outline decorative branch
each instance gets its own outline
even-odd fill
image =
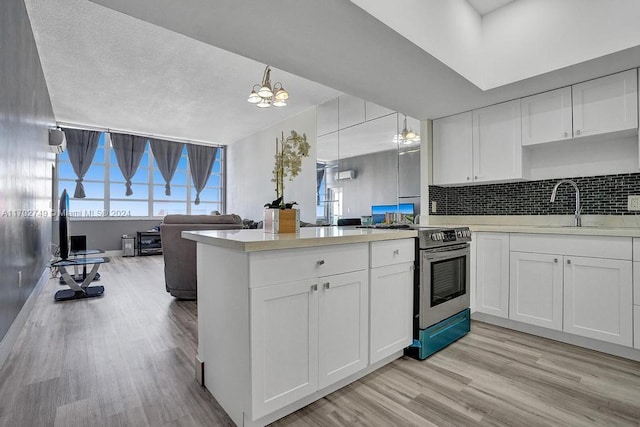
[[[276,200],[266,206],[284,209],[287,205],[291,206],[297,203],[293,202],[288,204],[284,202],[284,178],[288,176],[290,182],[300,173],[302,165],[302,159],[309,156],[310,145],[307,141],[306,133],[301,135],[292,129],[291,135],[286,138],[284,136],[284,132],[282,132],[280,140],[276,137],[275,163],[273,171],[273,178],[271,181],[275,183]]]

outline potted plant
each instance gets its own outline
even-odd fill
[[[290,135],[285,138],[282,131],[280,139],[276,138],[275,147],[275,161],[272,180],[275,184],[276,199],[265,205],[265,231],[276,233],[289,232],[295,232],[299,231],[299,211],[292,208],[296,203],[295,201],[289,202],[285,201],[284,193],[285,185],[284,183],[286,176],[290,182],[300,173],[302,166],[302,159],[309,156],[310,145],[307,141],[306,133],[300,134],[293,130]]]

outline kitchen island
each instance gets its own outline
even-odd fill
[[[272,234],[259,230],[227,230],[182,232],[183,237],[197,242],[198,296],[198,357],[196,367],[199,378],[237,425],[266,425],[356,380],[401,356],[403,348],[412,343],[414,237],[417,231],[407,229],[389,230],[330,227],[309,227],[295,234]]]

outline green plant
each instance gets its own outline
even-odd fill
[[[276,137],[276,144],[275,163],[273,171],[273,178],[271,181],[276,184],[275,190],[277,199],[272,202],[270,207],[277,207],[284,208],[286,204],[284,200],[284,179],[288,176],[290,182],[300,173],[302,166],[302,159],[309,156],[310,145],[307,141],[306,133],[301,135],[292,129],[290,136],[285,138],[283,131],[280,140]]]

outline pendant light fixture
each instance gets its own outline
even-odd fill
[[[277,107],[286,106],[286,102],[289,97],[289,95],[280,82],[276,82],[272,87],[270,77],[271,68],[267,65],[264,72],[261,84],[255,84],[247,100],[250,103],[254,104],[260,108],[267,108],[272,105]]]
[[[400,134],[397,134],[394,138],[394,143],[401,143],[407,145],[421,141],[420,140],[420,135],[412,130],[413,129],[408,128],[407,123],[407,117],[405,113],[404,118],[404,125],[403,129]]]

